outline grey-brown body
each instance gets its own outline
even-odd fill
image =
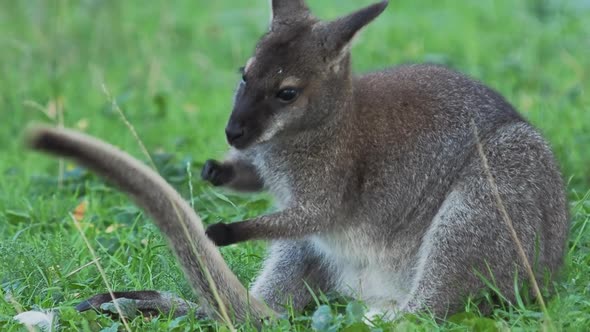
[[[269,190],[276,198],[280,211],[237,223],[211,225],[206,233],[218,246],[254,239],[273,240],[263,269],[250,291],[254,297],[280,312],[288,302],[300,310],[313,299],[309,291],[335,292],[361,299],[370,307],[370,314],[429,310],[440,317],[460,309],[467,296],[479,294],[488,279],[507,300],[514,300],[514,280],[523,281],[526,274],[494,196],[476,146],[475,125],[496,186],[539,281],[545,272],[554,275],[561,263],[568,229],[567,206],[561,177],[547,142],[497,93],[472,79],[436,65],[411,65],[356,77],[351,76],[348,46],[355,33],[385,10],[385,1],[331,22],[317,21],[301,0],[273,0],[273,18],[270,31],[261,39],[251,60],[247,63],[226,131],[232,149],[224,162],[207,161],[201,176],[214,184],[242,191]],[[154,211],[158,225],[172,219],[170,212]],[[130,191],[143,206],[149,205],[140,191]],[[176,251],[184,265],[191,264],[185,253]],[[188,279],[203,278],[186,267]],[[228,298],[234,309],[245,303]],[[208,243],[200,232],[194,232],[200,243]],[[225,277],[215,280],[225,288]],[[255,316],[262,316],[265,310],[257,310]],[[199,285],[198,292],[207,292]]]
[[[286,211],[303,205],[307,209],[323,211],[319,220],[304,220],[305,225],[285,219],[271,236],[266,226],[238,226],[236,233],[250,232],[250,238],[297,238],[273,243],[267,263],[251,292],[278,310],[288,296],[296,295],[294,304],[300,309],[312,299],[300,280],[304,279],[324,292],[334,291],[363,299],[374,311],[387,311],[428,309],[439,315],[459,309],[468,295],[475,295],[484,288],[484,281],[475,272],[494,282],[506,299],[513,300],[515,271],[518,265],[520,278],[526,275],[507,227],[496,204],[476,148],[471,119],[477,125],[495,182],[531,263],[538,267],[539,279],[544,272],[555,272],[561,263],[568,226],[563,184],[549,148],[541,136],[512,109],[499,95],[480,84],[442,67],[417,64],[359,77],[353,81],[354,103],[343,117],[334,122],[334,128],[310,133],[301,139],[280,138],[231,154],[232,158],[249,161],[255,166],[260,178]]]

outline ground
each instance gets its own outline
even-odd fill
[[[238,69],[249,56],[258,37],[265,31],[269,16],[266,0],[173,1],[50,1],[2,1],[0,7],[0,327],[4,330],[22,330],[11,318],[21,310],[58,308],[59,325],[66,330],[122,330],[120,322],[94,313],[78,314],[71,308],[82,299],[106,288],[92,257],[68,213],[81,220],[83,232],[97,252],[109,283],[115,289],[166,289],[189,298],[194,297],[157,229],[124,196],[78,167],[23,150],[21,134],[29,122],[62,123],[108,140],[143,160],[147,160],[137,140],[118,114],[116,103],[134,127],[161,173],[190,201],[206,223],[237,220],[267,212],[272,204],[266,196],[240,197],[210,187],[199,180],[199,170],[206,158],[221,158],[227,147],[222,130],[230,112],[234,85],[239,79]],[[371,71],[401,63],[434,62],[450,66],[482,81],[501,92],[520,112],[544,133],[554,148],[568,186],[572,225],[564,269],[558,280],[545,287],[549,317],[543,315],[537,303],[522,303],[499,309],[484,318],[467,305],[467,312],[438,323],[427,315],[408,316],[391,323],[378,323],[372,329],[442,330],[547,329],[590,330],[590,190],[590,55],[590,4],[583,0],[563,2],[548,0],[507,1],[428,1],[392,0],[386,12],[359,37],[352,51],[355,72]],[[357,320],[363,306],[332,303],[328,306],[312,306],[309,311],[267,327],[271,330],[334,330],[348,326],[350,332],[369,329]],[[221,250],[244,284],[252,281],[264,254],[264,243],[249,243]],[[149,321],[136,318],[129,323],[134,330],[172,329],[178,331],[199,329],[228,330],[224,326],[189,318],[173,319],[162,317]],[[371,1],[308,0],[312,9],[322,18],[335,18]]]

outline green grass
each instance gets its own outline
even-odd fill
[[[117,328],[118,322],[94,313],[78,314],[71,307],[81,299],[106,289],[94,265],[79,269],[93,260],[68,215],[82,200],[88,203],[83,224],[84,232],[98,252],[110,283],[116,289],[166,289],[189,298],[194,297],[158,231],[126,198],[90,174],[67,164],[64,185],[58,189],[58,162],[23,150],[20,138],[24,127],[31,122],[58,122],[50,111],[63,104],[63,123],[101,137],[145,160],[137,143],[112,107],[103,89],[103,83],[136,128],[163,175],[189,199],[189,171],[192,172],[194,206],[205,222],[238,220],[265,212],[272,206],[266,196],[238,197],[211,188],[197,180],[203,160],[222,156],[227,147],[222,131],[230,110],[237,69],[248,58],[259,35],[265,31],[268,18],[267,1],[98,1],[0,1],[0,290],[0,329],[22,330],[11,318],[18,310],[59,307],[61,326],[67,330]],[[387,11],[361,35],[353,50],[353,64],[357,73],[402,63],[431,61],[446,64],[481,80],[499,91],[550,139],[562,167],[572,207],[571,240],[562,276],[547,288],[557,293],[547,301],[551,320],[556,328],[574,331],[590,329],[590,152],[590,23],[590,5],[584,1],[563,2],[547,0],[509,1],[392,1]],[[538,305],[526,304],[496,310],[488,319],[472,313],[454,317],[453,322],[435,322],[426,315],[403,318],[395,322],[378,324],[383,329],[427,330],[540,329],[544,323]],[[250,243],[221,250],[233,269],[245,284],[254,277],[264,254],[264,243]],[[139,330],[218,328],[214,323],[185,318],[178,321],[162,317],[151,321],[133,320],[131,325]],[[321,18],[334,18],[371,1],[309,1],[312,8]],[[312,311],[272,326],[270,330],[305,330],[311,327]],[[348,325],[345,310],[340,308],[333,324]],[[358,324],[350,330],[362,331]]]

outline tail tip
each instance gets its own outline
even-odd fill
[[[47,146],[48,141],[52,132],[52,128],[45,125],[35,124],[31,124],[25,129],[24,136],[24,143],[27,148],[35,150],[44,150]]]

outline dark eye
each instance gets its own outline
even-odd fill
[[[295,100],[297,98],[298,94],[298,90],[293,88],[287,88],[280,90],[277,94],[277,98],[281,101],[286,103],[287,102],[291,102]]]
[[[247,81],[246,76],[244,71],[245,69],[245,67],[240,67],[238,71],[239,71],[239,72],[242,76],[242,81],[245,83]]]

